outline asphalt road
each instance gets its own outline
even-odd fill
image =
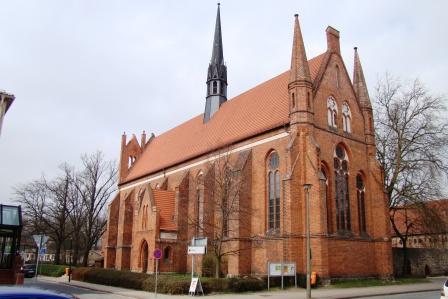
[[[56,292],[73,295],[81,299],[92,299],[97,298],[101,299],[105,298],[110,299],[119,299],[132,298],[127,296],[118,294],[114,294],[106,292],[96,291],[65,284],[61,284],[42,280],[35,281],[34,279],[25,279],[24,287],[35,287],[43,289],[47,289]],[[426,291],[424,292],[418,292],[396,295],[391,295],[368,297],[360,297],[360,299],[364,298],[377,299],[440,299],[440,291]],[[235,298],[247,297],[245,296],[238,296],[241,294],[235,294]],[[273,298],[277,297],[274,294],[267,296]],[[327,294],[326,298],[332,297],[331,294]],[[266,296],[259,295],[259,299]],[[304,298],[304,293],[303,296],[298,296],[298,298]],[[169,297],[161,294],[161,297]],[[226,299],[231,296],[225,295]],[[187,298],[189,297],[185,296],[183,297]]]
[[[42,289],[50,290],[54,292],[62,293],[77,296],[78,298],[85,299],[103,298],[114,299],[123,299],[128,297],[102,292],[90,290],[73,286],[69,286],[65,284],[60,284],[49,282],[37,280],[37,281],[33,278],[25,279],[24,287],[36,287]]]
[[[363,298],[376,299],[440,299],[440,291],[430,291],[428,292],[421,292],[411,293],[396,295],[379,296],[371,297],[365,297]]]

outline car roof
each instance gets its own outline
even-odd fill
[[[8,298],[12,299],[19,298],[30,298],[30,297],[38,299],[42,298],[55,299],[63,299],[74,298],[69,295],[52,292],[48,290],[45,290],[32,287],[26,287],[6,286],[2,286],[0,289],[0,298]]]

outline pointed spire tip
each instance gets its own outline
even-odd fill
[[[354,50],[357,51],[358,47],[357,48],[355,45]]]
[[[295,13],[297,14],[294,14],[294,17],[297,18],[299,17],[299,14]]]
[[[218,2],[217,5],[220,6],[220,2]]]

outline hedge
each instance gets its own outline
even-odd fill
[[[127,271],[122,271],[98,268],[78,268],[73,271],[72,279],[93,283],[101,284],[147,291],[154,292],[155,282],[154,275],[150,274],[138,273]],[[266,288],[266,284],[264,280],[253,277],[245,277],[223,278],[216,279],[214,278],[202,277],[201,282],[205,293],[220,292],[235,292],[258,291]],[[184,274],[160,274],[158,278],[158,292],[168,294],[188,294],[191,276]]]
[[[55,277],[59,277],[65,274],[65,268],[70,267],[66,265],[42,264],[39,264],[38,267],[39,267],[38,271],[38,275],[50,276]]]

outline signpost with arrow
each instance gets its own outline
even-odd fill
[[[39,260],[40,254],[45,254],[46,249],[45,245],[47,242],[49,238],[49,237],[43,234],[39,235],[33,235],[33,238],[38,248],[38,251],[36,265],[36,272],[35,279],[37,280],[39,265]]]

